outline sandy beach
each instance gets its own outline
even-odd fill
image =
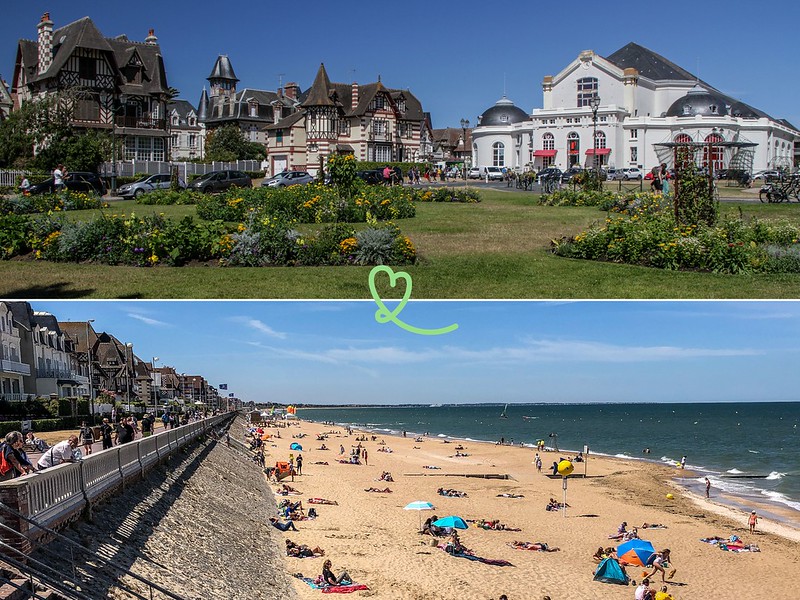
[[[266,441],[267,465],[288,460],[291,442],[303,444],[303,469],[292,485],[307,511],[309,498],[319,497],[334,501],[339,505],[315,505],[319,518],[296,523],[300,531],[280,535],[297,543],[324,548],[325,557],[284,558],[286,571],[313,578],[321,573],[324,558],[331,558],[334,572],[346,569],[354,580],[370,587],[352,595],[399,599],[497,599],[503,593],[511,600],[530,599],[633,598],[634,588],[594,582],[592,554],[599,548],[618,544],[608,538],[624,520],[630,528],[646,522],[667,525],[666,529],[640,530],[640,537],[651,541],[657,549],[670,548],[676,574],[666,583],[674,598],[703,600],[733,596],[777,600],[797,596],[787,575],[798,571],[800,535],[796,529],[762,519],[755,535],[748,534],[747,515],[715,501],[695,496],[671,481],[676,471],[658,465],[590,456],[586,468],[588,478],[569,478],[566,514],[544,510],[550,496],[562,500],[562,481],[545,476],[558,453],[543,452],[543,473],[536,473],[533,449],[462,441],[464,456],[456,457],[457,440],[446,444],[439,438],[414,439],[386,436],[359,442],[368,450],[368,465],[339,464],[341,444],[347,456],[361,432],[346,433],[341,427],[302,422],[279,430],[281,437]],[[470,519],[496,519],[521,531],[489,531],[471,526],[459,534],[463,543],[480,557],[510,561],[514,566],[499,566],[453,557],[432,545],[433,537],[418,534],[419,522],[432,514]],[[761,553],[732,553],[698,540],[710,536],[728,537],[734,534],[760,547]],[[544,542],[562,550],[550,553],[520,550],[508,546],[513,541]],[[317,598],[322,593],[296,578],[293,582],[299,598]],[[434,513],[403,510],[407,504],[418,499],[435,504]],[[465,491],[468,497],[446,497],[436,494],[439,487]],[[628,567],[628,574],[638,582],[644,573],[642,567]],[[464,476],[479,474],[508,475],[508,480]],[[383,471],[391,472],[394,482],[377,481]],[[321,450],[316,435],[325,433],[327,450]],[[366,492],[370,488],[391,489],[391,493]],[[584,473],[584,464],[576,463],[576,475]],[[497,494],[523,495],[519,498],[501,497]]]

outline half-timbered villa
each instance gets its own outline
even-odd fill
[[[87,16],[54,31],[49,13],[45,13],[37,27],[38,41],[19,39],[11,95],[16,109],[24,103],[66,91],[74,92],[73,125],[79,128],[102,130],[115,133],[121,140],[122,158],[129,160],[165,160],[168,136],[168,121],[165,117],[169,95],[163,57],[152,28],[144,42],[133,42],[123,35],[113,38],[105,38]]]

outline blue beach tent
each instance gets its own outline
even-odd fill
[[[624,585],[628,585],[629,580],[627,576],[623,571],[617,560],[610,558],[606,558],[601,561],[596,570],[594,576],[594,580],[609,583]]]
[[[302,446],[298,443],[295,442],[290,445],[290,449],[293,450],[298,451],[302,451]]]

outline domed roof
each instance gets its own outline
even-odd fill
[[[695,85],[687,94],[674,102],[666,112],[666,116],[673,116],[677,117],[688,116],[719,116],[728,114],[726,102],[723,98],[717,96],[706,90],[698,85]]]
[[[748,118],[758,118],[759,116],[753,108],[741,102],[735,102],[731,107],[729,111],[731,115],[735,117]]]
[[[507,97],[503,96],[494,106],[486,110],[479,118],[479,126],[507,125],[522,122],[531,118],[525,111],[514,105]]]

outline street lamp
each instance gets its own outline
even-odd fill
[[[130,375],[128,366],[129,360],[129,351],[132,347],[133,343],[125,343],[125,364],[126,386],[126,392],[127,412],[130,413],[131,412],[130,405]]]
[[[89,338],[90,323],[94,323],[95,319],[89,319],[86,323],[86,334],[87,356],[88,366],[89,388],[90,411],[92,418],[92,423],[94,426],[94,417],[95,413],[94,402],[93,377],[92,370],[92,355],[91,350],[92,350]]]
[[[597,156],[597,114],[600,104],[600,97],[597,95],[593,95],[590,106],[592,111],[593,129],[593,153],[595,176],[599,181],[599,168]]]
[[[470,120],[461,118],[460,122],[462,129],[463,136],[462,138],[465,155],[464,158],[464,164],[463,175],[466,182],[467,179],[467,162],[466,158],[467,146],[466,131],[470,125]]]
[[[158,410],[157,406],[158,398],[158,388],[156,382],[156,362],[161,359],[158,357],[153,357],[152,360],[152,385],[153,389],[154,415],[156,415]]]

